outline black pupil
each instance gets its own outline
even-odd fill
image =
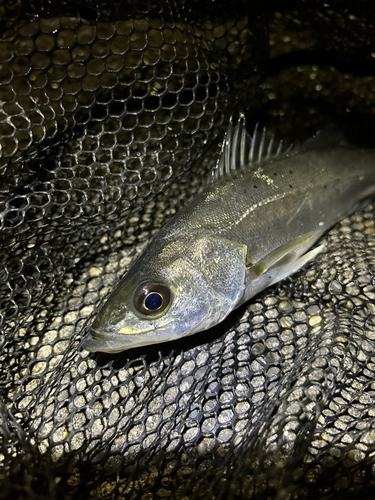
[[[160,308],[162,304],[162,297],[159,293],[153,292],[152,291],[146,298],[144,303],[146,308],[150,310],[154,311]]]

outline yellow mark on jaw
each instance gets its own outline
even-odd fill
[[[130,335],[139,334],[150,333],[150,331],[154,331],[156,329],[154,325],[148,323],[147,328],[148,329],[136,331],[130,327],[124,327],[119,330],[119,333],[122,334]]]

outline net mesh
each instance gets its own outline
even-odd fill
[[[350,498],[359,492],[362,498],[373,498],[375,479],[375,306],[374,205],[370,205],[340,223],[324,237],[328,248],[307,269],[261,294],[214,329],[179,341],[113,355],[88,353],[79,347],[101,303],[136,257],[168,218],[207,183],[229,115],[243,108],[251,119],[288,138],[303,138],[323,124],[345,115],[369,118],[375,108],[374,51],[374,12],[367,2],[289,2],[284,5],[253,1],[57,2],[4,1],[0,6],[0,161],[1,285],[0,304],[1,340],[0,363],[0,497],[25,499],[278,498]]]

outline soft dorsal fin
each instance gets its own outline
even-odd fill
[[[326,126],[320,130],[312,137],[305,142],[303,144],[301,149],[307,150],[314,149],[331,147],[338,146],[348,146],[349,143],[344,135],[341,131],[336,125],[331,124]]]
[[[274,136],[268,136],[265,129],[258,131],[258,123],[255,127],[252,137],[248,133],[245,126],[245,116],[241,113],[237,123],[234,127],[232,117],[230,119],[228,129],[224,138],[219,158],[215,167],[212,172],[212,181],[215,182],[225,176],[242,169],[252,164],[256,164],[277,157],[282,153],[286,153],[292,151],[292,146],[286,148],[282,142],[275,141]]]

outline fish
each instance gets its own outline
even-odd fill
[[[204,331],[223,321],[230,313],[262,291],[298,271],[324,250],[325,243],[316,245],[324,233],[347,215],[354,212],[375,193],[375,152],[370,149],[363,149],[352,146],[335,126],[329,126],[298,147],[286,147],[257,127],[251,136],[246,129],[245,117],[241,114],[236,124],[230,120],[217,163],[212,173],[212,180],[198,196],[182,208],[160,231],[120,281],[97,315],[82,345],[86,350],[114,353],[137,347],[166,342]]]

